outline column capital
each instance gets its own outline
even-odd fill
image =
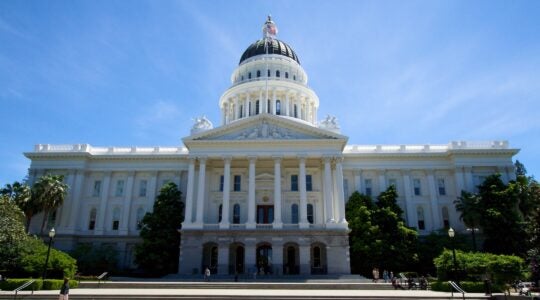
[[[206,160],[209,158],[206,156],[198,156],[197,159],[198,159],[200,163],[206,163]]]
[[[198,158],[194,155],[188,155],[187,159],[191,162],[193,162]]]
[[[272,156],[272,157],[275,163],[276,162],[281,162],[283,158],[283,156],[277,155],[276,156]]]
[[[232,156],[222,156],[223,161],[227,163],[230,163],[232,160]]]
[[[411,171],[410,169],[402,169],[401,172],[401,174],[405,176],[409,176]]]
[[[298,154],[297,157],[297,159],[301,160],[300,161],[305,163],[306,158],[307,160],[307,155],[305,154]]]
[[[435,170],[433,169],[429,169],[425,170],[425,171],[428,176],[434,176],[435,174]]]
[[[250,163],[252,163],[256,162],[257,158],[257,156],[248,156],[247,159],[248,159]]]

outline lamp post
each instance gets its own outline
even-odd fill
[[[47,271],[47,267],[49,258],[52,241],[55,235],[55,230],[53,227],[49,232],[48,234],[49,236],[48,248],[45,262],[44,269],[42,277],[42,280],[45,280]]]
[[[452,249],[453,257],[453,274],[452,279],[456,280],[456,258],[455,247],[454,243],[455,231],[451,228],[449,228],[448,232],[448,236],[450,237]]]

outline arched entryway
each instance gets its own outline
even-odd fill
[[[203,252],[201,266],[201,272],[202,274],[207,267],[208,267],[213,275],[217,273],[218,259],[218,245],[215,243],[207,243],[203,245]]]
[[[243,244],[239,243],[234,243],[230,245],[229,252],[229,274],[244,274],[245,272],[245,249]]]
[[[292,275],[299,274],[300,269],[299,266],[299,249],[298,244],[294,243],[286,243],[283,248],[283,274]]]
[[[256,251],[256,258],[258,270],[258,274],[262,275],[265,274],[271,274],[272,272],[272,248],[270,244],[264,243],[263,244],[259,244]]]
[[[315,275],[320,274],[327,274],[327,264],[326,245],[319,243],[312,243],[310,252],[311,270],[311,274]]]

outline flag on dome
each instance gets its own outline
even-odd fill
[[[268,16],[267,20],[264,25],[263,30],[264,39],[265,38],[270,39],[274,39],[277,34],[278,31],[276,26],[274,22],[272,21],[271,16]]]

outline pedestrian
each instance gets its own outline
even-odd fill
[[[372,275],[373,277],[372,282],[376,282],[377,276],[376,268],[374,267],[372,271]]]
[[[61,287],[60,291],[59,300],[68,300],[69,294],[69,278],[64,278],[64,281],[62,286]]]
[[[205,269],[204,276],[205,280],[208,281],[210,280],[210,277],[211,273],[209,268],[208,267]]]
[[[490,278],[488,273],[487,272],[482,275],[482,279],[484,283],[484,291],[486,296],[491,296],[491,283]]]
[[[385,283],[387,283],[389,278],[388,276],[388,272],[389,271],[385,270],[383,272],[383,278]]]

